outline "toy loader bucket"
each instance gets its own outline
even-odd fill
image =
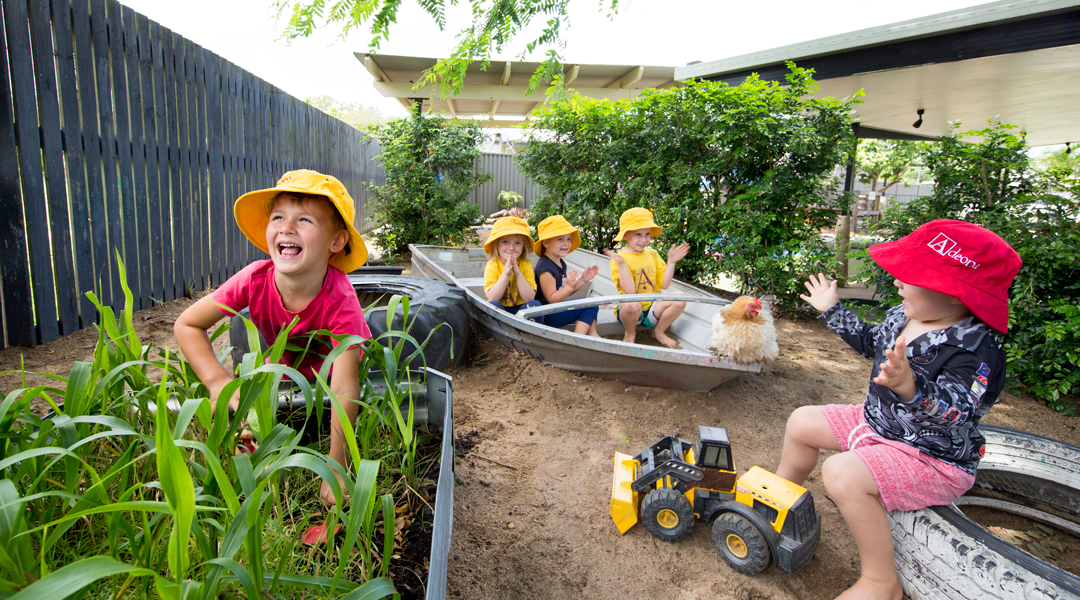
[[[638,464],[631,456],[616,452],[614,459],[614,472],[610,513],[621,535],[639,521],[639,494],[632,491],[631,484],[635,481]]]

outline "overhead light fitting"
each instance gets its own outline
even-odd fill
[[[911,125],[915,128],[920,128],[923,123],[923,115],[925,111],[924,109],[918,109],[917,111],[918,119]]]

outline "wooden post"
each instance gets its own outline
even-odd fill
[[[840,286],[846,286],[848,275],[848,261],[847,257],[852,227],[850,209],[843,211],[837,222],[835,240],[835,255],[838,265],[838,282]],[[855,122],[852,126],[856,137],[854,147],[848,161],[845,177],[844,193],[847,198],[853,192],[855,172],[855,158],[857,150],[859,124]],[[855,210],[857,215],[858,208],[856,205]]]

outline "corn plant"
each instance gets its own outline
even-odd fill
[[[394,496],[380,491],[381,457],[415,449],[411,402],[404,416],[399,409],[410,390],[406,360],[401,362],[402,343],[392,346],[369,341],[360,370],[364,378],[369,367],[380,366],[391,391],[383,395],[365,393],[356,429],[344,422],[352,470],[334,462],[317,449],[300,445],[298,432],[277,420],[277,398],[285,378],[304,396],[308,419],[320,414],[323,398],[342,408],[327,384],[328,365],[312,384],[290,366],[277,364],[288,343],[289,326],[266,351],[247,355],[221,396],[238,395],[241,414],[250,414],[259,446],[251,455],[234,453],[240,419],[229,419],[225,401],[212,410],[205,389],[183,358],[141,343],[132,324],[132,297],[119,263],[125,303],[118,317],[90,293],[102,316],[92,362],[75,362],[68,377],[53,376],[57,386],[25,386],[7,393],[0,404],[0,595],[20,599],[83,597],[203,599],[242,595],[248,598],[382,598],[396,593],[388,574],[394,543]],[[345,532],[331,545],[300,553],[296,532],[305,527],[319,481],[328,481],[345,510],[327,514],[328,531],[341,521]],[[348,347],[365,341],[345,336],[327,358],[327,365]],[[29,408],[40,401],[50,405],[51,414],[39,419]],[[395,468],[415,467],[411,456],[388,463]],[[291,485],[307,491],[307,502],[284,490]]]

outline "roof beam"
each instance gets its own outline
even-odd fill
[[[454,100],[488,100],[536,102],[535,97],[527,96],[527,86],[509,86],[464,84],[460,92],[451,96]],[[435,85],[425,85],[414,89],[412,83],[404,82],[376,82],[372,85],[385,97],[442,99],[440,91]],[[582,88],[575,88],[580,93],[588,97],[613,99],[636,98],[643,90],[635,89]]]
[[[494,120],[490,119],[484,120],[473,120],[469,122],[475,124],[478,126],[484,128],[492,128],[511,127],[519,125],[527,121],[521,118],[512,118],[510,119],[504,119]]]
[[[364,55],[363,62],[366,68],[373,77],[376,82],[389,82],[390,80],[378,65],[371,55]]]
[[[613,83],[606,87],[610,89],[624,89],[643,78],[644,66],[638,66]]]
[[[574,65],[564,74],[564,86],[569,87],[577,78],[579,73],[579,69],[580,65]]]
[[[489,114],[489,119],[494,119],[498,109],[501,102],[500,100],[493,100]]]
[[[509,80],[511,73],[511,69],[512,61],[506,61],[505,64],[500,82],[501,85],[504,86],[508,85]]]
[[[446,98],[447,105],[449,114],[454,118],[457,118],[456,107],[455,109],[453,98]]]

